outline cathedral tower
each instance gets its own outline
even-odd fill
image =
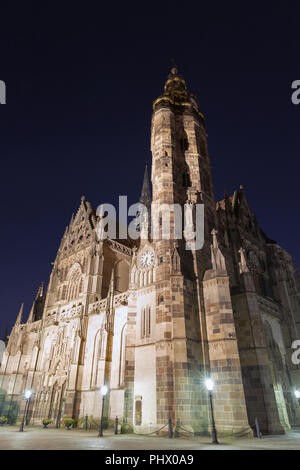
[[[228,328],[223,328],[222,333],[216,337],[215,319],[234,325],[230,298],[229,281],[224,260],[222,273],[215,267],[214,252],[210,247],[213,232],[214,238],[212,246],[218,248],[214,229],[216,217],[215,202],[211,176],[204,117],[200,111],[196,97],[188,91],[183,77],[173,67],[164,87],[164,93],[154,101],[151,132],[152,169],[151,176],[153,188],[152,207],[152,225],[151,238],[142,241],[139,250],[135,253],[131,270],[131,301],[128,305],[132,315],[131,331],[128,335],[129,347],[127,354],[130,367],[127,384],[132,404],[128,409],[128,417],[138,429],[147,423],[149,428],[165,424],[169,418],[194,432],[206,432],[209,427],[207,396],[204,386],[205,377],[211,374],[211,363],[225,360],[227,367],[225,374],[218,373],[219,385],[228,400],[227,415],[221,408],[216,419],[223,431],[244,429],[249,432],[236,339],[233,325],[230,347],[226,347]],[[188,250],[184,235],[186,227],[181,227],[180,239],[177,229],[176,207],[181,209],[181,220],[184,220],[184,205],[192,208],[192,225],[195,229],[195,205],[202,205],[204,209],[204,244],[200,249],[191,244]],[[209,272],[210,285],[215,284],[214,291],[210,294],[208,284],[203,282],[205,272]],[[229,395],[238,388],[239,400],[231,406]],[[215,341],[219,349],[228,355],[222,359],[215,352]],[[230,385],[230,374],[234,375],[237,386]],[[223,275],[221,282],[211,279]],[[214,317],[206,318],[206,312],[213,313]],[[208,294],[206,303],[203,294],[205,289]],[[226,297],[228,303],[221,304]],[[167,212],[169,220],[164,219]]]
[[[131,404],[127,418],[137,427],[146,422],[150,427],[166,423],[169,417],[198,432],[205,431],[208,425],[205,391],[199,385],[204,376],[204,353],[200,338],[199,309],[198,270],[206,270],[207,256],[202,255],[202,263],[193,252],[185,250],[185,239],[174,239],[175,218],[174,205],[179,205],[183,211],[184,204],[206,203],[208,226],[212,228],[214,223],[214,199],[207,148],[204,118],[199,110],[196,98],[188,92],[183,77],[173,68],[165,85],[163,95],[154,101],[151,134],[152,168],[151,176],[153,188],[152,207],[152,230],[150,239],[142,240],[140,248],[134,256],[131,271],[131,301],[129,305],[129,315],[132,309],[132,326],[128,328],[128,363],[131,369],[127,376]],[[170,214],[170,237],[164,230],[162,221],[166,209]],[[206,237],[210,236],[207,228]]]

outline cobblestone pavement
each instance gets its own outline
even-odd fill
[[[19,432],[17,426],[4,426],[0,428],[0,449],[3,450],[286,450],[300,449],[300,428],[281,436],[267,436],[260,439],[220,439],[220,445],[214,445],[210,444],[210,439],[205,437],[197,438],[187,438],[183,437],[171,439],[164,437],[154,437],[134,435],[121,435],[115,436],[110,432],[105,433],[103,438],[97,438],[97,430],[91,431],[87,431],[74,429],[69,430],[52,428],[44,429],[37,427],[25,427],[24,432]]]

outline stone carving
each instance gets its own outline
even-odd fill
[[[214,271],[221,271],[227,273],[226,268],[225,259],[221,251],[220,251],[217,239],[217,236],[216,236],[218,232],[214,229],[213,229],[211,233],[213,238],[213,243],[211,246],[211,259],[212,267]]]
[[[240,255],[239,270],[239,271],[242,275],[242,273],[249,272],[249,269],[247,265],[246,256],[244,248],[241,247],[239,250]]]

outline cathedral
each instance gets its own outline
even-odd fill
[[[225,193],[223,200],[215,202],[204,115],[200,112],[197,99],[188,89],[182,75],[173,67],[164,86],[163,94],[154,101],[151,128],[151,186],[146,168],[140,200],[150,211],[154,204],[204,205],[204,243],[201,249],[186,249],[185,240],[159,236],[153,239],[150,234],[141,240],[114,238],[100,239],[95,235],[99,214],[83,196],[62,238],[46,289],[40,286],[26,321],[22,305],[9,337],[0,368],[0,414],[19,421],[24,413],[24,390],[31,389],[32,395],[28,410],[28,423],[40,425],[42,418],[50,418],[55,422],[64,417],[73,417],[80,426],[85,415],[96,427],[102,412],[107,426],[111,425],[117,415],[125,431],[139,433],[151,433],[167,424],[169,418],[186,430],[200,435],[209,433],[211,428],[209,400],[205,380],[208,376],[214,380],[213,400],[216,426],[219,433],[233,436],[253,435],[253,426],[256,419],[263,434],[280,434],[294,426],[300,426],[300,405],[293,392],[300,387],[299,365],[292,362],[292,342],[300,338],[300,278],[290,255],[260,229],[242,186],[231,195]],[[105,384],[109,389],[102,409],[101,387]]]

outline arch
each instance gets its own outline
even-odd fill
[[[77,363],[79,353],[80,349],[81,339],[78,334],[74,339],[74,342],[72,354],[72,363]]]
[[[92,366],[91,373],[91,377],[90,381],[91,387],[96,386],[97,382],[98,374],[98,363],[101,358],[105,357],[106,345],[106,336],[107,336],[106,332],[103,328],[99,328],[95,335],[93,349]]]
[[[115,280],[115,290],[118,292],[125,292],[128,290],[129,284],[129,263],[125,260],[121,260],[116,263],[114,270]]]

